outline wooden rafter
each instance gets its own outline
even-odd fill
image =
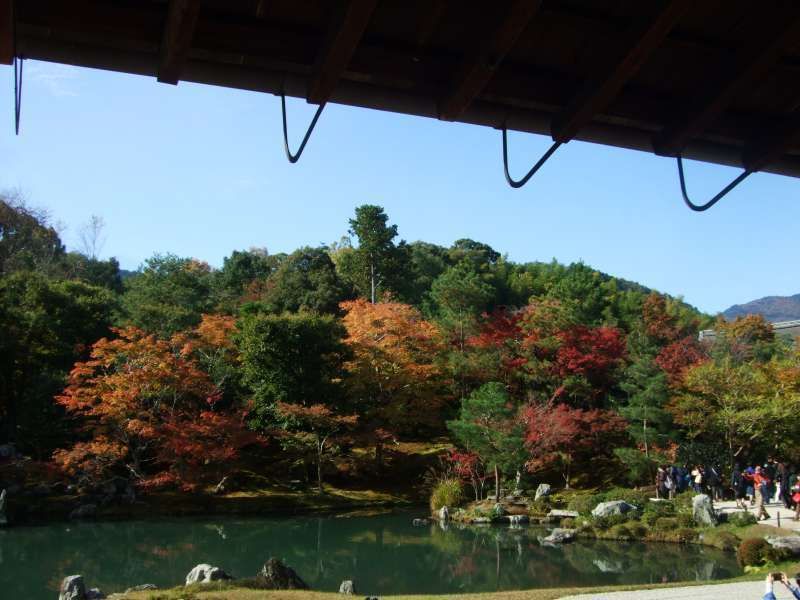
[[[13,62],[14,54],[13,29],[13,9],[12,4],[13,0],[0,0],[0,64],[10,64]]]
[[[191,45],[200,9],[200,0],[170,0],[162,37],[158,75],[158,81],[171,84],[177,84]]]
[[[622,88],[637,72],[653,51],[657,49],[681,17],[693,2],[693,0],[667,0],[653,17],[632,26],[622,46],[622,50],[612,63],[595,78],[587,82],[583,88],[561,112],[555,116],[551,125],[551,134],[555,141],[566,142],[573,138],[584,125],[591,121],[594,116],[602,112],[614,99]]]
[[[540,7],[542,0],[512,0],[501,22],[488,37],[483,46],[465,60],[457,70],[451,87],[439,103],[439,117],[445,120],[456,120],[469,106],[472,102],[484,89],[507,54],[512,48]]]
[[[797,108],[790,117],[770,134],[748,145],[743,154],[743,164],[746,170],[753,171],[760,171],[778,159],[788,150],[795,146],[800,145],[800,108]]]
[[[309,102],[320,104],[326,103],[351,59],[368,25],[378,0],[348,0],[340,3],[333,18],[312,70],[307,97]]]
[[[655,151],[659,154],[672,156],[678,154],[691,139],[697,136],[713,122],[730,104],[734,98],[775,63],[788,43],[795,41],[800,37],[800,17],[784,20],[778,30],[751,44],[738,53],[735,58],[725,57],[717,70],[718,75],[709,77],[705,85],[694,95],[699,100],[671,124],[654,137],[653,145]]]

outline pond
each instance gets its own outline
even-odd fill
[[[123,522],[65,523],[0,530],[0,590],[10,598],[53,600],[63,575],[83,573],[89,585],[109,593],[147,582],[163,587],[179,585],[193,565],[204,562],[219,566],[237,577],[253,576],[271,555],[284,560],[315,590],[336,591],[342,579],[354,579],[360,594],[479,592],[544,587],[625,584],[727,578],[741,573],[733,554],[699,546],[581,541],[561,547],[542,546],[537,538],[547,533],[540,528],[468,527],[412,526],[410,513],[397,512],[372,516],[307,516],[252,518],[219,517]]]

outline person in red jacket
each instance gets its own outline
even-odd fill
[[[755,472],[752,476],[745,474],[748,479],[752,479],[755,492],[756,503],[755,512],[757,520],[765,519],[769,519],[770,515],[766,511],[764,505],[768,496],[768,491],[770,480],[763,472],[762,467],[756,467]]]

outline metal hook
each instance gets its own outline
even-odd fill
[[[324,103],[320,104],[304,136],[296,154],[292,154],[289,148],[287,127],[286,106],[284,93],[282,91],[281,96],[281,101],[283,125],[284,144],[287,157],[290,163],[296,163],[299,159],[314,128],[320,115],[326,104]]]
[[[507,181],[512,188],[519,188],[525,185],[529,180],[541,167],[559,147],[563,142],[558,141],[554,142],[551,146],[529,171],[521,180],[514,180],[510,175],[508,167],[507,134],[507,128],[505,122],[502,129],[503,159],[505,177]]]
[[[21,108],[23,72],[24,56],[17,57],[15,54],[14,59],[14,85],[15,107],[15,134],[19,135]]]
[[[754,171],[745,170],[710,200],[704,204],[700,205],[694,203],[689,199],[686,187],[681,154],[678,153],[677,160],[680,184],[683,199],[686,205],[692,210],[697,212],[701,212],[710,208],[738,185]]]

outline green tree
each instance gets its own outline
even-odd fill
[[[387,225],[388,217],[382,207],[374,205],[363,205],[356,208],[354,219],[350,219],[350,234],[358,237],[358,248],[354,251],[355,269],[353,280],[361,294],[369,298],[373,304],[382,291],[396,291],[402,288],[404,278],[408,270],[408,249],[404,242],[396,246],[394,240],[398,234],[396,225]]]
[[[488,469],[494,470],[496,498],[500,498],[501,475],[518,472],[525,461],[523,450],[523,441],[524,429],[522,421],[518,417],[518,410],[502,384],[497,382],[489,382],[462,400],[458,418],[447,422],[448,428],[457,442],[463,447],[479,456]]]
[[[155,333],[163,338],[167,338],[180,331],[192,328],[199,324],[202,314],[210,311],[211,305],[210,291],[211,287],[211,271],[208,265],[193,259],[181,258],[171,254],[163,255],[156,254],[145,262],[136,275],[126,280],[122,304],[126,322],[148,332]]]
[[[430,296],[435,306],[437,319],[445,328],[451,332],[458,341],[459,348],[463,352],[465,338],[475,332],[479,316],[489,308],[494,295],[491,285],[485,282],[468,261],[463,261],[445,271],[433,283]]]
[[[262,301],[268,311],[278,313],[284,312],[313,311],[321,313],[336,313],[340,302],[346,299],[348,295],[345,285],[341,282],[334,265],[325,247],[317,248],[305,247],[295,251],[285,259],[267,282]]]
[[[115,298],[108,290],[76,281],[52,280],[42,274],[22,271],[0,278],[0,364],[0,411],[4,425],[0,434],[5,440],[15,442],[24,450],[43,458],[62,440],[65,434],[63,417],[53,402],[53,396],[63,388],[66,375],[73,364],[95,340],[107,334],[115,304]]]
[[[49,222],[47,213],[28,206],[18,197],[10,195],[0,195],[0,275],[22,270],[48,272],[56,265],[66,251],[57,232]]]

